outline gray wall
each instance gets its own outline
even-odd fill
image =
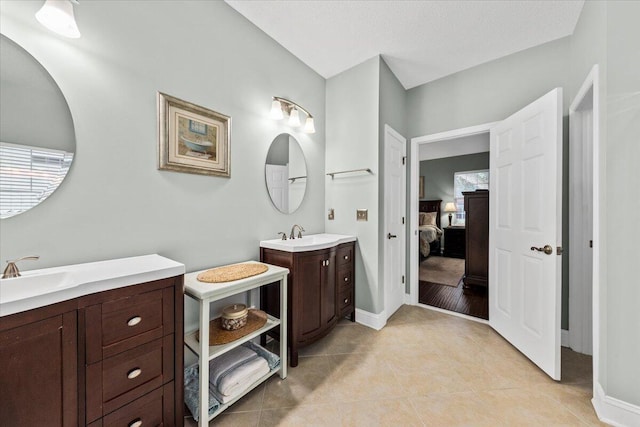
[[[385,125],[388,125],[403,136],[406,136],[406,91],[399,81],[390,69],[382,57],[380,57],[380,67],[379,86],[380,90],[379,109],[379,169],[380,173],[379,188],[379,204],[380,220],[378,226],[378,242],[380,250],[378,255],[379,286],[378,293],[383,309],[384,307],[385,262],[383,248],[386,241],[385,233],[386,223],[384,215],[384,195],[385,157],[384,153],[385,147]],[[406,239],[406,250],[409,248],[409,239]],[[407,290],[409,286],[409,280],[406,280]],[[410,252],[406,251],[408,260]]]
[[[408,134],[409,138],[502,120],[535,100],[556,87],[565,87],[563,103],[565,116],[563,146],[563,156],[564,170],[568,172],[568,108],[570,101],[567,89],[569,79],[570,51],[571,44],[569,36],[501,58],[454,74],[407,91]],[[568,262],[565,256],[562,271],[562,329],[568,329]],[[564,173],[563,180],[563,246],[568,247],[568,174]]]
[[[325,80],[223,2],[184,1],[83,2],[75,10],[82,37],[76,40],[60,38],[41,27],[33,17],[42,2],[2,2],[1,31],[21,45],[46,67],[66,97],[75,122],[77,149],[74,165],[60,188],[42,204],[24,214],[1,221],[0,258],[4,260],[34,254],[42,256],[39,262],[22,266],[28,269],[155,253],[183,262],[190,271],[259,257],[259,240],[277,237],[277,231],[288,231],[294,223],[303,225],[309,234],[324,231],[324,142]],[[157,170],[157,134],[156,95],[158,90],[231,116],[231,179]],[[269,119],[271,96],[285,96],[305,106],[315,117],[317,134],[294,132],[308,160],[307,196],[294,215],[283,215],[273,207],[265,187],[264,164],[269,146],[275,135],[291,131],[285,124]]]
[[[10,143],[41,147],[69,152],[75,152],[75,138],[72,117],[64,97],[54,80],[38,61],[22,48],[3,35],[0,39],[0,112],[0,141]]]
[[[638,165],[640,154],[640,28],[637,23],[640,16],[640,2],[619,2],[607,2],[607,52],[606,171],[606,207],[624,206],[624,209],[610,209],[607,214],[606,229],[606,275],[606,332],[607,337],[606,374],[607,394],[640,407],[640,308],[640,288],[637,282],[640,234],[640,200],[637,184],[640,180],[640,169]]]
[[[325,214],[329,208],[335,209],[335,220],[325,220],[325,230],[330,233],[354,235],[358,238],[356,260],[356,307],[374,313],[379,313],[382,309],[382,303],[379,299],[378,262],[379,182],[378,158],[379,116],[379,91],[380,57],[375,57],[326,81],[326,171],[331,172],[367,168],[372,170],[373,174],[361,173],[337,175],[333,179],[327,176],[325,180],[326,190]],[[356,212],[358,208],[368,209],[368,222],[356,222]]]
[[[420,162],[420,176],[424,176],[425,196],[422,200],[437,199],[442,199],[441,212],[441,226],[444,227],[448,225],[448,214],[444,214],[444,207],[447,202],[453,202],[454,198],[454,175],[456,172],[489,169],[489,152],[481,153],[459,156],[450,157]],[[441,239],[443,249],[446,244],[443,236]]]

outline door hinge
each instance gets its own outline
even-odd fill
[[[563,253],[563,248],[559,246],[556,249],[557,255],[562,255]]]
[[[405,282],[405,277],[403,274],[402,279],[402,284],[406,283]]]
[[[402,217],[402,223],[404,226],[405,222],[405,217]]]
[[[592,248],[593,248],[593,240],[590,240],[589,243],[589,247]]]
[[[406,160],[406,156],[403,156],[402,160],[402,164],[405,165]]]

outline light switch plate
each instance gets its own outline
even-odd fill
[[[335,217],[335,213],[333,208],[330,208],[328,212],[328,220],[334,220]]]
[[[357,209],[356,220],[359,221],[368,221],[368,210],[366,209]]]

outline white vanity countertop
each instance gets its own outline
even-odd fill
[[[185,265],[159,255],[154,254],[118,259],[34,270],[22,272],[22,277],[7,279],[0,279],[0,317],[68,300],[95,293],[132,285],[181,275],[185,273]]]
[[[282,240],[280,239],[264,240],[260,242],[260,247],[290,252],[298,252],[311,251],[329,248],[336,246],[339,244],[356,241],[356,236],[333,234],[321,233],[323,234],[308,235],[301,238]]]

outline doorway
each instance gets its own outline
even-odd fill
[[[472,234],[478,232],[479,226],[488,238],[489,136],[488,131],[472,135],[424,143],[419,149],[420,171],[420,184],[418,211],[410,214],[418,217],[418,234],[419,246],[409,250],[419,252],[418,287],[418,303],[425,305],[488,320],[488,291],[487,287],[488,261],[488,239],[478,239],[466,234],[469,227]],[[468,209],[473,209],[473,215],[467,216]],[[467,253],[468,242],[471,250]]]
[[[569,208],[570,215],[569,228],[569,347],[578,353],[593,354],[597,330],[593,326],[594,301],[593,297],[597,284],[597,274],[594,259],[598,258],[597,220],[598,200],[599,200],[597,183],[595,179],[598,161],[598,115],[597,89],[598,67],[596,64],[591,71],[569,108],[570,139],[569,144],[570,191]],[[594,367],[597,360],[594,356]]]

